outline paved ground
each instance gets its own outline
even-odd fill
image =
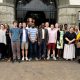
[[[76,63],[77,62],[63,61],[33,61],[31,62],[26,62],[18,63],[4,62],[0,62],[0,80],[80,80],[80,64]]]

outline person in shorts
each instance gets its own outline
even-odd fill
[[[24,58],[26,61],[28,61],[28,30],[26,29],[26,23],[24,22],[22,23],[23,28],[21,29],[21,49],[22,49],[22,61],[24,61]],[[24,57],[24,56],[26,56]],[[25,55],[24,55],[25,54]]]
[[[56,29],[55,29],[53,24],[51,24],[51,27],[49,28],[51,28],[48,33],[49,35],[48,45],[48,49],[47,60],[51,59],[50,58],[50,51],[52,48],[52,56],[54,60],[56,60],[55,53],[56,44],[57,38],[57,33]]]

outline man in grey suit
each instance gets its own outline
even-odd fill
[[[42,23],[41,27],[38,31],[38,39],[39,51],[39,59],[45,59],[46,57],[46,49],[49,37],[48,35],[48,31],[49,30],[45,29],[44,23]]]

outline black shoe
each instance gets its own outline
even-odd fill
[[[80,63],[80,58],[78,61],[79,65]]]
[[[18,60],[19,64],[21,61],[19,58]]]
[[[16,62],[16,59],[14,59],[13,58],[12,63]]]

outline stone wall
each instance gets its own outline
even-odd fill
[[[69,7],[67,8],[60,8],[58,12],[58,22],[63,24],[67,23],[68,24],[73,24],[78,25],[79,22],[78,17],[78,13],[80,10],[80,8],[78,6],[77,8],[75,7],[76,8],[70,7],[72,8]]]
[[[72,25],[70,24],[78,25],[79,23],[78,17],[78,13],[80,10],[80,6],[78,5],[70,5],[69,0],[63,0],[64,4],[61,4],[61,2],[59,3],[58,8],[58,22],[64,24],[66,23]],[[65,1],[67,2],[64,2]]]
[[[63,24],[67,23],[68,24],[77,24],[77,26],[80,21],[78,19],[78,13],[80,10],[80,6],[79,5],[77,6],[73,5],[73,6],[69,4],[69,0],[57,0],[60,2],[57,2],[58,10],[58,22]],[[14,1],[16,0],[3,0],[3,3],[0,3],[0,23],[9,23],[7,24],[12,25],[12,23],[15,18],[15,13],[14,6],[15,8]]]
[[[11,26],[13,21],[15,18],[15,17],[14,4],[6,3],[8,2],[2,2],[4,3],[0,3],[0,22],[1,24],[4,23],[2,24],[7,23]]]

